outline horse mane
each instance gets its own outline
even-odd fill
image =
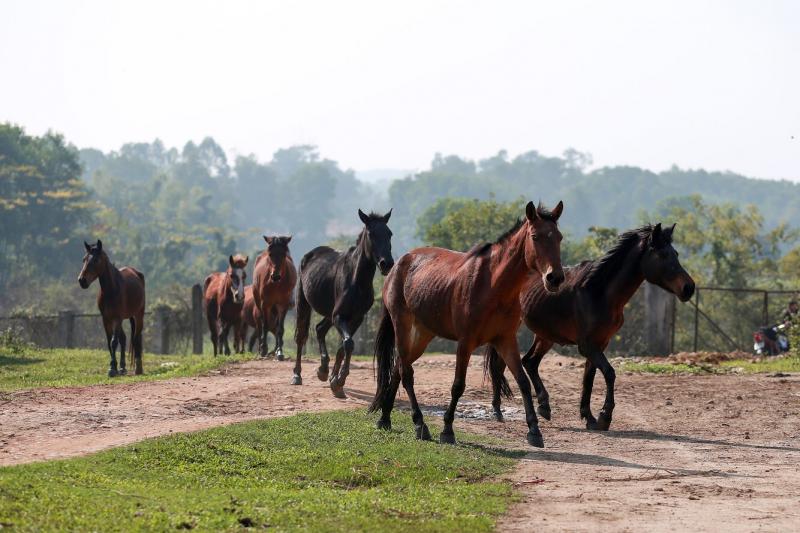
[[[585,270],[581,275],[583,279],[582,286],[587,287],[605,284],[611,276],[619,270],[630,251],[641,243],[649,244],[652,238],[654,226],[649,224],[621,233],[616,242],[601,258],[591,261],[585,261],[579,264],[576,268]],[[665,243],[669,243],[668,239]]]
[[[492,246],[496,244],[501,244],[518,231],[525,221],[523,218],[518,218],[512,227],[507,230],[502,234],[493,242],[489,242],[479,243],[475,245],[466,252],[468,256],[476,256],[488,253]]]

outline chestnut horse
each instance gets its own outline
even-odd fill
[[[375,344],[375,355],[377,362],[377,390],[369,411],[383,409],[377,427],[387,429],[391,427],[390,415],[400,380],[410,399],[417,438],[428,440],[430,435],[415,396],[412,363],[420,357],[433,337],[438,336],[457,341],[456,365],[451,400],[444,416],[444,427],[439,442],[454,443],[453,424],[457,403],[465,388],[465,381],[469,360],[476,347],[488,342],[498,350],[515,377],[523,397],[528,428],[527,442],[533,446],[544,447],[531,397],[530,382],[522,369],[516,337],[521,315],[519,293],[529,273],[533,270],[540,275],[547,290],[556,291],[564,278],[560,257],[561,234],[556,224],[564,208],[561,202],[551,211],[530,202],[526,206],[525,217],[495,242],[476,246],[466,253],[431,247],[418,248],[402,256],[386,280],[383,291],[384,309]],[[398,356],[393,355],[396,343]]]
[[[254,350],[255,343],[261,336],[262,320],[260,311],[255,304],[252,284],[245,288],[245,296],[239,332],[237,331],[234,349],[239,353],[244,353],[246,343],[248,346],[248,350],[252,353]],[[267,320],[269,332],[275,335],[277,330],[277,325],[273,313]],[[248,342],[247,339],[248,329],[252,327],[254,331]]]
[[[624,307],[645,279],[674,294],[683,302],[692,298],[695,287],[694,281],[683,268],[671,243],[674,226],[662,230],[661,223],[632,230],[622,234],[615,245],[601,258],[566,269],[566,281],[558,293],[552,294],[543,289],[541,282],[533,277],[528,280],[520,296],[526,325],[535,333],[534,343],[521,361],[533,381],[539,405],[539,414],[549,420],[551,416],[549,396],[538,373],[539,363],[554,343],[565,345],[577,345],[581,354],[586,358],[580,407],[581,418],[586,419],[586,429],[608,430],[611,422],[614,406],[614,392],[615,374],[604,353],[609,342],[624,323]],[[505,364],[489,346],[484,362],[485,370],[491,375],[494,391],[493,405],[496,419],[503,420],[500,405],[501,391],[508,395],[510,391],[503,375]],[[590,401],[594,378],[597,368],[603,374],[606,384],[606,399],[597,419],[591,414]]]
[[[83,259],[83,265],[79,275],[78,282],[83,289],[87,289],[95,279],[99,279],[100,289],[97,299],[98,308],[101,314],[110,355],[109,377],[126,374],[126,363],[125,359],[126,339],[122,324],[125,319],[129,319],[132,339],[131,363],[135,365],[135,375],[143,374],[142,355],[142,336],[145,307],[145,284],[143,274],[132,267],[116,268],[110,261],[102,246],[102,242],[98,240],[95,245],[84,244],[86,253]],[[120,347],[120,367],[118,372],[116,356],[117,347]]]
[[[392,233],[387,224],[391,215],[391,210],[384,215],[372,213],[368,215],[358,209],[358,215],[364,227],[357,239],[356,245],[341,253],[326,246],[317,247],[305,255],[301,262],[296,331],[297,352],[292,385],[302,385],[301,370],[301,356],[308,337],[312,309],[323,317],[315,327],[321,358],[317,376],[322,382],[329,378],[329,357],[324,337],[333,325],[342,337],[342,344],[338,350],[330,383],[333,395],[338,398],[346,398],[343,389],[347,377],[354,344],[352,337],[360,326],[364,317],[374,303],[373,280],[377,266],[385,276],[394,264],[391,251],[391,239]]]
[[[297,279],[297,273],[288,246],[292,236],[263,236],[268,248],[258,256],[254,270],[253,293],[255,305],[260,313],[261,326],[260,331],[260,354],[265,357],[268,351],[267,338],[270,330],[267,322],[271,317],[275,322],[275,331],[276,343],[275,354],[278,361],[284,360],[283,347],[284,323],[286,314],[294,305],[294,290]]]
[[[229,264],[226,272],[214,272],[204,280],[204,303],[215,357],[218,353],[231,354],[228,342],[228,334],[232,327],[234,332],[234,338],[239,329],[241,320],[241,313],[244,301],[244,290],[246,275],[245,269],[248,262],[248,257],[239,254],[229,256]]]

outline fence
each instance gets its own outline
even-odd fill
[[[748,350],[752,348],[752,333],[760,327],[777,321],[796,290],[775,290],[716,287],[697,287],[693,301],[677,305],[674,296],[645,282],[625,307],[625,323],[612,339],[606,352],[610,355],[663,355],[680,351],[717,351]],[[145,314],[143,342],[146,351],[165,354],[176,353],[202,353],[207,330],[202,309],[202,288],[195,284],[188,299],[171,306],[157,306]],[[27,317],[23,316],[0,317],[0,331],[13,327],[28,341],[45,348],[67,347],[106,349],[106,341],[100,314],[94,313],[84,314],[66,310],[56,315]],[[371,354],[380,319],[381,303],[378,298],[354,337],[356,354]],[[455,352],[455,342],[436,338],[428,347],[428,352]],[[528,350],[534,335],[523,325],[517,333],[521,350]],[[295,314],[291,313],[287,316],[285,338],[288,348],[293,346]],[[312,326],[306,352],[315,354],[317,349]],[[328,339],[329,350],[333,353],[339,337],[332,330]],[[555,347],[560,353],[577,354],[575,347]]]

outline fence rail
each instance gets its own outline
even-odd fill
[[[798,294],[799,290],[716,287],[697,287],[694,299],[686,305],[677,305],[674,297],[646,282],[625,307],[625,324],[611,340],[607,350],[608,355],[663,355],[680,351],[710,350],[715,351],[748,350],[755,330],[777,317],[789,300],[786,296]],[[158,306],[145,313],[144,338],[145,350],[157,353],[202,353],[207,330],[203,314],[202,287],[195,285],[186,301],[176,307]],[[26,340],[44,348],[106,348],[105,335],[99,313],[82,313],[66,310],[57,314],[30,316],[0,316],[0,332],[11,327],[18,330]],[[354,336],[356,353],[370,354],[380,319],[381,303],[379,297]],[[451,352],[455,350],[455,342],[436,338],[428,347],[429,352]],[[533,342],[533,334],[522,325],[517,333],[521,350],[526,350]],[[291,345],[294,329],[294,313],[287,317],[286,339]],[[328,339],[329,349],[339,341],[334,330]],[[574,347],[558,347],[561,353],[577,353]],[[311,352],[316,351],[316,342],[309,342],[307,346]]]

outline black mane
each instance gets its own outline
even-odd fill
[[[585,287],[603,285],[619,270],[630,251],[642,243],[649,244],[655,227],[650,224],[624,232],[619,236],[617,241],[601,258],[591,261],[584,261],[575,268],[585,270],[580,274],[583,279],[581,284]],[[644,252],[644,245],[640,248]]]
[[[512,227],[507,230],[502,234],[493,242],[487,242],[476,244],[466,252],[469,255],[481,255],[487,253],[493,245],[502,243],[519,230],[520,227],[524,224],[525,220],[522,218],[518,218]]]

